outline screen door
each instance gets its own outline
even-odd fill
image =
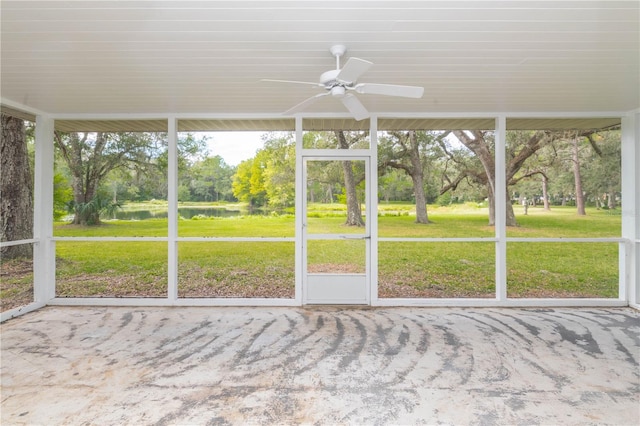
[[[304,209],[302,234],[303,238],[303,296],[305,304],[369,304],[369,289],[370,225],[367,219],[369,203],[367,199],[367,178],[369,174],[369,158],[357,157],[305,157],[303,161],[304,169]]]

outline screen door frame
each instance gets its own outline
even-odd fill
[[[371,155],[345,155],[337,150],[329,154],[325,152],[321,155],[306,155],[302,157],[303,174],[302,197],[302,227],[301,231],[302,239],[302,296],[303,304],[336,304],[367,305],[371,304],[371,236],[372,222],[371,181]],[[343,233],[313,234],[308,232],[308,163],[315,161],[364,161],[365,183],[364,199],[365,225],[360,233],[347,232]],[[309,241],[329,241],[331,240],[343,241],[350,240],[362,240],[364,245],[365,267],[364,273],[349,273],[345,272],[327,273],[312,273],[308,271]]]

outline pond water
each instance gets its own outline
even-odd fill
[[[209,207],[203,208],[183,207],[179,207],[178,212],[180,216],[186,219],[190,219],[197,215],[201,215],[207,217],[234,217],[242,215],[266,215],[272,213],[259,209],[254,209],[252,212],[247,209],[241,209],[233,210],[222,207]],[[156,210],[120,210],[115,213],[115,218],[121,220],[142,220],[156,218],[167,218],[168,214],[167,210],[160,209]]]

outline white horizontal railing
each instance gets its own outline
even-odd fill
[[[25,244],[30,244],[39,243],[40,241],[39,239],[31,238],[33,239],[13,240],[15,241],[0,242],[0,248],[13,246]]]
[[[295,237],[177,237],[174,241],[181,242],[210,242],[214,241],[219,242],[295,242]]]
[[[210,242],[214,241],[221,242],[295,242],[295,237],[177,237],[171,239],[171,241],[181,242]],[[53,237],[50,241],[55,241],[102,242],[134,242],[139,241],[162,242],[166,242],[170,241],[169,237]]]
[[[538,242],[567,243],[571,242],[582,243],[627,243],[630,241],[625,238],[612,237],[594,238],[565,237],[547,238],[533,238],[511,237],[507,237],[504,239],[508,242]]]
[[[97,241],[105,241],[124,242],[131,241],[129,242],[142,241],[150,241],[165,242],[169,241],[168,237],[52,237],[50,241],[78,241],[82,242]]]
[[[268,242],[272,241],[276,242],[283,241],[295,241],[295,237],[177,237],[175,238],[171,238],[172,241],[239,241],[249,241]],[[169,237],[52,237],[50,241],[169,241]]]
[[[486,243],[492,242],[494,243],[498,241],[498,238],[494,237],[426,237],[378,237],[378,242],[488,242]]]
[[[594,238],[554,237],[556,238],[534,238],[512,237],[506,237],[502,239],[495,237],[444,237],[446,238],[438,237],[431,238],[429,237],[379,237],[377,241],[386,242],[495,242],[502,240],[509,242],[554,242],[567,243],[572,242],[585,243],[589,242],[604,243],[608,242],[613,243],[626,243],[630,241],[625,238],[612,237]]]

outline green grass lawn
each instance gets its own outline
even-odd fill
[[[379,297],[495,297],[495,245],[491,242],[379,242]],[[294,297],[294,242],[214,242],[178,242],[179,297]],[[164,242],[100,242],[60,241],[56,244],[56,294],[61,297],[166,297],[168,245]],[[543,243],[507,243],[508,297],[618,297],[618,243]],[[432,224],[414,224],[413,206],[405,204],[382,204],[378,216],[379,237],[494,237],[494,229],[488,225],[488,210],[474,205],[430,206],[429,214]],[[589,210],[586,217],[576,217],[574,208],[554,207],[550,212],[532,206],[526,216],[515,206],[519,227],[507,229],[509,237],[620,237],[621,217],[606,211]],[[179,220],[179,236],[228,237],[293,237],[295,233],[294,215],[281,215]],[[309,241],[309,270],[313,272],[362,272],[364,268],[364,241]],[[167,219],[148,219],[135,221],[105,221],[103,225],[89,228],[56,222],[54,234],[58,236],[167,236]],[[308,227],[309,233],[362,233],[362,229],[344,226],[344,208],[339,205],[313,205],[309,210]],[[32,284],[32,272],[14,261],[3,261],[0,297],[5,311],[13,299],[30,295],[25,289]]]

